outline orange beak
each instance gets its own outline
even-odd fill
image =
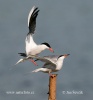
[[[65,58],[71,54],[65,54],[65,56],[64,54]]]
[[[50,51],[54,53],[54,50],[51,48],[49,48]]]

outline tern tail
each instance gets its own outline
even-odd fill
[[[42,70],[42,68],[38,68],[38,69],[31,71],[34,72],[38,72]]]
[[[46,72],[50,71],[46,68],[38,68],[38,69],[31,71],[34,72],[40,72],[38,71],[42,72]]]

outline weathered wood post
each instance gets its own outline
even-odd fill
[[[48,100],[56,100],[56,86],[57,74],[52,74],[49,78],[49,94],[48,92],[49,95]]]

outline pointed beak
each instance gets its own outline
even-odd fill
[[[51,48],[49,48],[50,51],[54,53],[54,50]]]
[[[64,54],[65,58],[71,54],[65,54],[65,56]]]

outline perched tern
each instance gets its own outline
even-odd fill
[[[33,72],[37,72],[41,71],[39,72],[49,73],[50,76],[50,73],[59,71],[62,67],[63,65],[64,58],[65,58],[71,54],[64,54],[66,55],[62,55],[56,56],[54,55],[41,57],[33,57],[36,58],[38,60],[43,61],[41,62],[45,62],[45,63],[42,68],[38,68],[38,69],[31,71]]]
[[[30,55],[37,55],[43,51],[43,50],[48,49],[52,52],[54,52],[50,45],[49,44],[45,42],[40,44],[36,44],[33,39],[33,35],[35,32],[36,24],[36,20],[38,13],[40,10],[39,11],[38,7],[33,6],[28,16],[28,25],[29,31],[27,35],[25,40],[26,48],[25,47],[26,51],[25,49],[26,53],[17,53],[21,55],[20,56],[26,57]],[[35,61],[31,58],[31,61],[36,65]]]

